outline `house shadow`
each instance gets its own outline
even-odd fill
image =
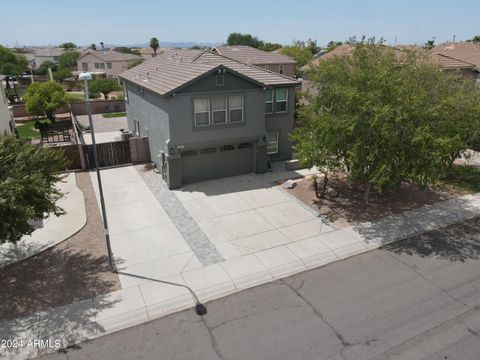
[[[115,290],[119,287],[118,275],[110,272],[107,256],[94,256],[85,252],[73,252],[68,249],[49,249],[27,260],[7,266],[0,271],[0,303],[0,336],[5,339],[23,339],[24,343],[21,347],[8,349],[8,357],[26,356],[37,356],[52,349],[42,349],[38,346],[28,345],[28,341],[49,339],[55,351],[91,338],[97,333],[104,330],[95,322],[95,315],[101,310],[112,307],[117,301],[103,295]],[[56,339],[59,343],[53,343]]]
[[[434,257],[446,259],[453,261],[464,261],[468,259],[478,259],[480,255],[480,211],[465,198],[460,197],[433,205],[424,206],[423,208],[415,209],[399,214],[389,216],[382,219],[357,225],[352,228],[361,235],[367,244],[374,243],[379,244],[384,249],[398,254],[417,255],[423,257]]]

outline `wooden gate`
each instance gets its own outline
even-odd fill
[[[106,143],[101,143],[97,144],[97,148],[100,167],[108,167],[115,166],[132,163],[130,149],[129,140],[123,141],[118,141]],[[87,169],[91,169],[95,168],[95,165],[93,153],[93,145],[83,145],[85,156]]]

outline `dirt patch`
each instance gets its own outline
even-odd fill
[[[359,186],[355,184],[351,184],[344,175],[335,175],[330,178],[329,186],[337,191],[339,195],[336,197],[328,197],[317,199],[315,195],[311,176],[298,180],[296,186],[292,189],[286,190],[290,193],[307,204],[322,215],[326,216],[331,222],[340,227],[345,227],[356,224],[381,218],[386,216],[453,198],[459,195],[442,190],[432,189],[427,189],[423,190],[412,184],[404,184],[399,188],[393,191],[383,194],[371,193],[368,205],[363,200],[363,189]]]
[[[0,319],[10,319],[89,298],[98,295],[107,293],[121,288],[118,275],[109,271],[107,253],[101,217],[88,171],[76,174],[77,185],[84,194],[87,217],[87,224],[79,232],[63,242],[31,258],[9,266],[0,270]]]

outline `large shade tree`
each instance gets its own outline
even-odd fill
[[[67,103],[66,95],[61,85],[52,81],[42,83],[36,82],[29,86],[23,98],[24,100],[27,112],[33,115],[42,116],[46,116],[52,123],[55,122],[55,111]]]
[[[90,86],[89,88],[92,93],[101,93],[103,94],[105,99],[108,100],[108,97],[111,92],[121,90],[121,88],[117,81],[113,79],[100,78],[91,82]]]
[[[11,135],[0,135],[0,244],[7,242],[17,242],[24,235],[32,234],[34,228],[31,220],[43,219],[49,212],[59,216],[65,212],[55,203],[63,196],[55,185],[62,177],[58,172],[65,169],[65,159],[62,153],[52,148],[30,145]]]
[[[447,73],[429,61],[428,55],[417,52],[400,52],[379,44],[368,43],[357,45],[352,56],[334,57],[321,61],[319,65],[312,68],[309,77],[318,94],[307,96],[307,104],[300,109],[301,126],[294,131],[292,137],[297,155],[304,165],[336,168],[343,167],[350,178],[364,184],[364,197],[367,202],[371,188],[380,192],[398,186],[403,182],[412,182],[422,187],[433,184],[442,177],[453,164],[454,160],[466,149],[480,126],[480,91],[471,80],[462,77],[455,73]]]

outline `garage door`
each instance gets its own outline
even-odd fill
[[[218,147],[207,147],[196,150],[189,150],[181,152],[182,174],[182,183],[184,184],[202,181],[212,179],[237,175],[246,173],[253,172],[254,156],[254,148],[252,143],[243,143],[232,145],[226,145]]]

